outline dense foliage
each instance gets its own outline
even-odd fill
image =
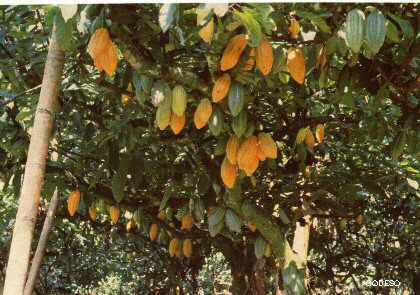
[[[83,5],[64,7],[0,6],[0,13],[0,160],[0,177],[4,184],[0,202],[0,266],[5,267],[13,222],[49,40],[54,23],[60,47],[66,51],[65,68],[55,115],[55,131],[51,141],[40,217],[45,211],[45,204],[57,186],[62,200],[37,289],[40,294],[57,291],[79,293],[94,289],[97,294],[164,294],[209,292],[225,288],[215,285],[214,279],[227,264],[231,273],[230,291],[234,294],[265,294],[280,287],[293,294],[336,294],[352,290],[364,294],[391,294],[405,289],[413,291],[420,272],[419,257],[418,122],[418,9],[416,4],[373,4],[244,4],[221,5],[169,4]],[[235,133],[240,143],[261,132],[274,139],[276,156],[259,161],[254,172],[247,157],[238,158],[239,170],[225,157],[226,143]],[[311,223],[308,261],[291,251],[297,223]],[[175,238],[182,242],[192,240],[192,257],[168,254],[168,244]],[[73,218],[68,213],[65,198],[76,189],[81,191],[81,201]],[[110,38],[102,47],[88,43],[99,28],[107,28]],[[364,286],[363,282],[382,279],[399,280],[401,288]],[[213,85],[226,72],[232,80],[219,85],[225,97],[214,100]],[[248,35],[242,41],[222,60],[231,38],[240,34]],[[109,206],[118,207],[122,212],[117,222],[110,222]],[[185,126],[179,121],[171,122],[175,113],[185,114]],[[186,99],[186,108],[173,102],[174,96]],[[316,126],[325,126],[325,138],[320,140]],[[94,222],[89,217],[88,208],[96,210],[98,217]],[[149,233],[152,224],[157,224],[156,238]],[[194,218],[191,226],[185,226],[186,215]],[[226,265],[214,255],[223,253]],[[113,46],[118,50],[101,59]],[[114,73],[112,64],[116,57],[118,61]],[[205,271],[212,266],[218,271]]]

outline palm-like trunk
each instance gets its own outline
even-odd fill
[[[53,28],[48,54],[45,66],[41,91],[34,122],[34,125],[30,142],[24,177],[16,220],[14,228],[7,269],[3,295],[22,295],[26,280],[29,262],[31,246],[35,224],[45,172],[46,156],[47,158],[49,141],[54,122],[53,113],[53,107],[57,99],[64,63],[64,52],[60,50],[56,41],[55,32],[55,28]]]

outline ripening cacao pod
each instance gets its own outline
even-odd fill
[[[384,42],[386,34],[386,26],[385,19],[382,13],[376,9],[367,17],[366,24],[366,44],[369,49],[374,56],[382,46]]]
[[[212,16],[211,18],[208,22],[204,27],[200,29],[199,34],[199,35],[203,40],[203,41],[207,43],[211,43],[213,37],[214,29],[214,19]],[[209,13],[209,10],[205,9],[197,9],[197,25],[204,25],[205,23],[205,19]]]
[[[173,88],[172,93],[172,111],[179,117],[183,115],[186,109],[187,103],[187,94],[183,86],[179,85],[177,85]]]
[[[258,143],[266,157],[276,159],[277,157],[277,146],[275,142],[271,136],[265,133],[262,133],[262,132],[258,134]]]
[[[239,147],[239,140],[237,136],[233,135],[234,136],[231,136],[227,143],[226,148],[226,156],[230,163],[234,165],[236,165],[237,161],[237,155]]]
[[[182,219],[182,222],[181,229],[191,229],[193,225],[193,219],[191,214],[189,214],[185,215]]]
[[[92,207],[89,207],[88,212],[90,217],[92,221],[96,221],[97,215],[96,209]]]
[[[250,157],[248,162],[246,166],[245,166],[243,170],[245,171],[246,175],[250,177],[255,172],[258,167],[259,163],[259,160],[257,156],[255,155],[254,157]]]
[[[316,127],[316,131],[315,133],[317,141],[320,143],[324,140],[324,125],[322,124],[317,124]]]
[[[308,147],[313,148],[315,145],[315,139],[312,132],[310,131],[312,130],[307,129],[305,139],[305,143]]]
[[[352,9],[347,15],[346,19],[345,34],[347,43],[351,50],[355,53],[359,52],[363,42],[365,27],[365,15],[361,10],[357,9]]]
[[[109,208],[109,212],[111,219],[111,220],[113,223],[117,223],[118,220],[120,215],[120,209],[118,207],[114,206],[110,206]]]
[[[165,221],[165,214],[164,210],[160,210],[157,216],[158,219],[163,221],[164,219]]]
[[[68,198],[67,201],[68,213],[69,211],[70,216],[74,216],[78,208],[80,201],[80,192],[77,188],[77,190],[73,191],[70,193]]]
[[[160,130],[163,130],[167,128],[171,122],[171,108],[166,106],[167,105],[162,105],[160,106],[159,106],[156,112],[156,122]]]
[[[245,62],[245,66],[243,68],[244,70],[251,71],[253,69],[255,62],[255,48],[252,48],[249,53],[249,57]]]
[[[245,134],[245,133],[247,130],[247,114],[246,110],[243,110],[240,114],[233,119],[232,124],[232,129],[238,138]]]
[[[87,49],[88,53],[94,60],[97,55],[102,54],[106,49],[109,44],[110,40],[111,42],[108,30],[105,28],[98,28],[94,33],[90,39]]]
[[[200,129],[206,125],[212,113],[212,107],[211,102],[207,99],[202,99],[199,104],[195,112],[194,117],[194,122],[196,126],[197,129]]]
[[[156,224],[152,224],[149,231],[149,236],[151,241],[154,241],[156,239],[158,232],[158,225]]]
[[[259,161],[257,154],[258,146],[258,140],[256,136],[251,136],[241,144],[239,149],[238,152],[238,156],[237,160],[239,168],[245,171],[247,175],[247,176],[251,176],[255,171],[258,167]]]
[[[295,81],[301,84],[304,82],[306,71],[304,57],[300,49],[298,48],[289,48],[287,54],[287,64],[288,70],[292,77]]]
[[[100,71],[104,70],[108,75],[112,75],[115,73],[116,67],[118,60],[116,49],[109,36],[108,30],[104,28],[100,28],[95,31],[90,40],[88,46],[88,52],[91,56],[94,62],[95,67]]]
[[[261,72],[264,76],[268,75],[271,71],[274,59],[273,50],[271,45],[266,39],[262,39],[260,43],[256,49],[256,63],[257,67]]]
[[[212,101],[216,103],[224,99],[227,95],[229,91],[231,83],[231,79],[230,74],[226,73],[219,77],[216,81],[212,91]]]
[[[291,38],[296,39],[300,31],[300,27],[299,23],[295,18],[291,18],[290,25],[288,28],[289,33],[290,31],[291,37]]]
[[[245,104],[245,92],[242,85],[241,84],[237,82],[233,82],[229,91],[228,102],[229,109],[231,113],[234,117],[238,116],[239,114],[242,110]]]
[[[190,239],[185,239],[183,242],[183,253],[185,257],[190,258],[192,255],[192,243]]]
[[[295,144],[299,144],[303,143],[306,137],[306,134],[308,130],[307,128],[300,128],[297,134],[296,141],[295,139]]]
[[[185,112],[183,115],[179,116],[174,113],[172,113],[171,116],[170,126],[174,134],[179,134],[182,130],[185,124],[185,120],[186,120],[185,116]]]
[[[221,58],[220,66],[222,71],[226,71],[234,67],[237,63],[243,51],[247,45],[247,41],[246,36],[245,34],[238,34],[230,39],[223,53],[222,60]]]
[[[175,238],[171,240],[169,244],[169,248],[168,250],[170,257],[173,257],[176,253],[177,252],[179,247],[180,247],[179,242],[180,241],[176,238]]]
[[[221,166],[221,177],[223,182],[228,188],[232,188],[234,186],[237,174],[237,169],[236,165],[231,164],[227,159],[228,158],[225,158]]]

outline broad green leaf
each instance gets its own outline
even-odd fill
[[[398,29],[394,23],[388,20],[386,22],[386,26],[387,30],[386,31],[386,35],[388,38],[390,40],[395,43],[399,43],[401,40],[400,38]]]
[[[167,204],[167,203],[171,197],[172,195],[172,191],[169,189],[167,189],[164,194],[162,200],[160,204],[159,210],[161,210],[165,209],[165,208]]]
[[[229,229],[230,230],[239,233],[241,232],[242,221],[237,214],[230,209],[227,209],[226,213],[225,214],[225,220],[226,224]]]
[[[240,12],[235,12],[234,14],[239,18],[244,26],[245,26],[250,37],[249,41],[248,39],[248,44],[252,47],[257,47],[261,41],[263,36],[261,29],[261,27],[257,20],[249,13],[247,12],[244,13]]]
[[[386,13],[396,22],[398,23],[402,30],[407,39],[412,39],[414,35],[414,30],[410,22],[395,15],[390,12]]]
[[[300,10],[296,11],[296,15],[302,18],[306,18],[313,22],[315,25],[319,27],[319,29],[325,33],[331,33],[331,29],[330,28],[325,21],[322,16],[327,17],[331,16],[329,15],[331,14],[326,14],[322,15],[309,12],[305,11],[298,11]]]
[[[71,20],[67,22],[66,23],[61,13],[57,13],[55,16],[56,34],[57,42],[61,50],[67,51],[71,49],[72,42],[73,28],[73,23]]]
[[[111,186],[112,184],[112,190],[114,199],[119,203],[120,202],[124,199],[124,192],[125,182],[125,178],[124,176],[117,173],[113,175]]]
[[[18,113],[15,118],[16,121],[22,121],[32,115],[33,115],[33,111],[22,111]]]
[[[174,3],[164,3],[160,9],[159,14],[159,23],[162,30],[164,34],[169,28],[174,20],[176,11],[178,6],[178,4]]]
[[[210,216],[208,220],[209,226],[215,227],[217,224],[222,223],[223,223],[224,218],[226,210],[226,208],[220,207],[216,209],[214,213]]]

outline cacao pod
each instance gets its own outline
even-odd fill
[[[251,71],[253,69],[255,62],[255,48],[252,48],[249,53],[249,58],[246,60],[245,65],[243,68],[244,70]]]
[[[156,122],[160,130],[163,130],[167,128],[171,122],[171,108],[166,106],[167,105],[162,105],[160,106],[159,106],[156,112]]]
[[[125,104],[125,103],[129,101],[131,97],[130,96],[126,94],[122,94],[121,97],[121,103]],[[131,82],[130,84],[129,82],[127,89],[125,89],[129,92],[132,92],[133,91],[132,86]]]
[[[234,117],[238,116],[239,114],[242,110],[245,104],[244,90],[242,86],[242,85],[237,82],[233,82],[231,87],[229,91],[228,103],[229,109],[231,113]]]
[[[358,215],[355,219],[358,224],[361,225],[363,222],[363,216],[362,215]]]
[[[179,246],[179,240],[176,238],[175,238],[171,240],[169,244],[169,248],[168,250],[170,257],[172,257],[177,253]]]
[[[308,129],[307,128],[305,139],[305,143],[308,147],[313,148],[315,145],[315,139],[312,132]]]
[[[109,212],[111,219],[111,220],[113,223],[117,223],[118,220],[120,215],[120,209],[118,207],[114,206],[110,206],[109,208]]]
[[[296,141],[295,139],[295,144],[299,144],[303,143],[306,137],[306,134],[308,130],[307,128],[300,128],[297,134]]]
[[[264,161],[267,157],[262,149],[261,145],[259,143],[257,151],[257,156],[260,161]]]
[[[213,37],[214,29],[214,20],[212,16],[211,18],[208,22],[204,27],[200,29],[199,34],[199,35],[203,40],[203,41],[207,43],[211,43]],[[210,12],[206,9],[197,9],[197,25],[204,25],[205,23],[205,19],[209,13]]]
[[[88,212],[90,217],[92,221],[96,221],[97,215],[96,209],[92,207],[89,207]]]
[[[181,229],[188,229],[188,230],[192,228],[193,224],[193,219],[191,214],[189,214],[185,215],[182,219],[182,222]]]
[[[323,142],[324,138],[324,125],[322,124],[317,124],[316,127],[316,133],[315,131],[316,138],[319,143]]]
[[[304,82],[306,71],[304,57],[300,49],[298,48],[292,48],[288,50],[287,55],[287,64],[288,70],[292,77],[295,81],[301,84]]]
[[[253,187],[256,187],[257,184],[256,179],[253,175],[252,177],[251,175],[250,180]]]
[[[223,129],[224,123],[224,118],[222,113],[220,109],[216,106],[209,120],[208,125],[209,123],[209,128],[211,132],[214,136],[219,136]]]
[[[216,103],[224,99],[227,95],[229,91],[231,83],[231,79],[230,74],[226,73],[219,77],[216,81],[212,91],[212,101]]]
[[[274,59],[272,46],[271,45],[266,39],[262,39],[260,43],[256,49],[256,63],[257,67],[261,72],[264,76],[268,75],[271,71]]]
[[[239,140],[237,136],[233,135],[234,136],[231,136],[227,143],[226,148],[226,156],[230,163],[234,165],[236,165],[237,161],[237,155],[239,147]]]
[[[67,201],[68,213],[69,211],[70,216],[74,216],[78,208],[80,201],[80,192],[77,188],[77,190],[73,191],[70,193],[68,198]]]
[[[363,42],[365,26],[365,15],[361,10],[357,9],[352,9],[347,15],[346,19],[345,34],[347,43],[350,48],[354,53],[359,53],[360,49]]]
[[[162,104],[169,105],[169,108],[171,108],[172,102],[172,92],[169,86],[166,82],[162,81],[156,81],[153,85],[152,89],[151,90],[151,98],[152,104],[156,107],[160,106]]]
[[[131,231],[132,227],[132,221],[131,220],[127,222],[126,227],[126,231],[129,232]]]
[[[105,51],[93,57],[95,67],[100,71],[104,70],[107,74],[111,76],[114,75],[117,66],[118,60],[118,58],[115,46],[110,40],[106,47]]]
[[[251,176],[255,171],[258,167],[259,161],[257,154],[258,146],[258,140],[256,136],[251,136],[242,143],[238,151],[238,156],[237,161],[239,168],[245,171],[247,175],[247,176]]]
[[[173,88],[172,93],[172,111],[178,116],[182,116],[184,113],[186,109],[187,103],[187,94],[183,86],[179,85],[177,85]]]
[[[296,39],[300,31],[300,27],[299,23],[295,18],[291,18],[290,25],[288,28],[289,33],[290,31],[291,37],[291,38]]]
[[[233,119],[232,124],[232,129],[238,138],[245,134],[245,133],[247,129],[247,113],[244,109],[240,114]]]
[[[158,219],[164,221],[165,219],[165,214],[164,210],[160,210],[157,216]]]
[[[197,129],[200,129],[206,125],[212,113],[212,106],[211,102],[207,99],[202,99],[199,104],[195,112],[194,117],[194,122],[196,126]]]
[[[149,236],[151,241],[153,241],[157,238],[158,232],[158,225],[156,224],[152,224],[149,231]]]
[[[193,252],[192,251],[192,243],[190,239],[185,239],[183,242],[183,253],[185,257],[189,258],[191,257]]]
[[[277,157],[277,146],[271,136],[265,133],[259,133],[258,138],[258,143],[266,157],[276,159]]]
[[[256,226],[252,224],[253,223],[249,221],[247,224],[248,229],[253,232],[255,232],[257,228],[256,227]]]
[[[236,165],[231,164],[227,159],[228,158],[225,158],[221,166],[221,177],[223,182],[228,188],[232,188],[234,186],[237,174],[237,169]]]
[[[174,113],[171,114],[171,118],[170,125],[172,130],[174,134],[179,134],[182,130],[185,124],[185,120],[186,120],[185,116],[185,112],[183,115],[179,116],[178,116]]]
[[[247,41],[246,36],[245,34],[238,34],[230,39],[223,53],[220,65],[222,71],[226,71],[234,67],[237,63],[243,51],[247,45]]]
[[[374,56],[382,46],[384,42],[386,34],[386,26],[385,19],[382,13],[376,9],[367,17],[366,24],[366,44],[369,49]]]
[[[108,30],[105,28],[98,28],[94,33],[90,39],[87,49],[88,52],[91,57],[95,60],[97,56],[102,54],[106,51],[107,47],[111,41]]]

